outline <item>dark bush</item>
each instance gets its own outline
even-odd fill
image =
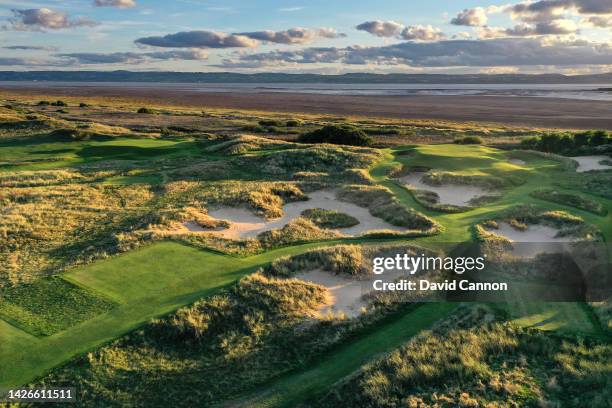
[[[85,103],[81,102],[79,105],[79,107],[84,108],[89,107],[89,105]]]
[[[465,145],[472,144],[482,144],[483,142],[482,138],[481,138],[477,136],[463,136],[465,137],[461,137],[454,139],[454,143],[457,144],[461,144]]]
[[[50,105],[54,106],[63,107],[68,106],[67,103],[61,100],[57,100],[59,101],[52,102]]]
[[[269,127],[279,127],[284,125],[280,122],[280,121],[268,119],[263,119],[265,120],[261,120],[258,122],[260,126]]]
[[[539,137],[534,136],[532,137],[528,137],[522,140],[520,144],[523,149],[527,149],[532,150],[537,149],[537,148],[539,141]]]
[[[545,134],[541,136],[524,139],[521,143],[522,148],[537,150],[552,153],[563,153],[567,154],[576,153],[594,152],[596,147],[612,143],[612,138],[609,133],[604,130],[596,130],[594,131],[587,131],[574,134],[558,133],[553,133]]]
[[[612,141],[610,137],[606,131],[602,130],[597,130],[592,132],[589,141],[591,146],[598,146],[609,143]]]
[[[286,127],[297,127],[301,125],[301,122],[297,120],[288,120],[286,123]]]
[[[91,133],[83,130],[66,128],[65,128],[55,130],[48,135],[52,138],[57,141],[80,141],[90,139]]]
[[[138,109],[137,113],[142,114],[153,114],[155,113],[154,110],[153,110],[149,108],[143,107]]]
[[[267,127],[266,131],[269,133],[283,133],[283,130],[275,126],[269,126],[271,127]]]
[[[43,100],[37,103],[38,106],[47,106],[51,104],[49,101]]]
[[[590,142],[591,134],[591,132],[580,132],[582,133],[577,133],[574,137],[574,145],[577,147],[588,146]]]
[[[350,126],[327,125],[322,128],[313,131],[300,136],[298,140],[303,143],[324,143],[359,146],[368,146],[372,144],[372,139],[360,130]]]
[[[242,127],[242,130],[249,132],[258,133],[266,133],[267,131],[267,129],[261,126],[257,125],[246,125]]]

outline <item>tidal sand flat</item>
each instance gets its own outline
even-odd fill
[[[0,90],[30,95],[43,95],[126,98],[159,103],[159,95],[163,93],[165,102],[172,105],[255,110],[277,112],[297,112],[315,114],[350,115],[363,115],[367,111],[367,116],[409,119],[435,119],[536,126],[540,128],[570,128],[575,129],[612,128],[612,104],[608,101],[526,97],[444,95],[378,96],[331,95],[278,92],[270,92],[265,94],[238,92],[202,92],[189,85],[165,86],[158,84],[143,86],[136,84],[104,84],[96,83],[65,85],[48,84],[44,87],[39,84],[21,83],[2,83]]]
[[[580,156],[572,157],[579,165],[576,170],[578,172],[584,172],[596,170],[608,170],[612,169],[612,165],[602,164],[600,163],[605,160],[612,161],[611,157],[600,155],[594,155],[592,156]]]
[[[415,172],[401,178],[400,181],[415,189],[435,192],[438,195],[440,204],[443,204],[459,206],[468,206],[471,200],[475,198],[487,195],[487,191],[477,186],[462,185],[454,184],[446,184],[438,186],[434,186],[424,183],[422,179],[425,173],[421,172]]]
[[[262,232],[281,228],[291,221],[299,217],[304,210],[318,208],[326,210],[333,210],[350,215],[358,220],[359,224],[348,228],[338,229],[341,233],[350,236],[355,236],[369,231],[382,230],[391,230],[400,231],[404,228],[393,225],[379,218],[372,216],[367,208],[360,207],[352,203],[338,200],[334,191],[330,190],[322,190],[309,194],[309,200],[305,201],[287,203],[283,207],[284,215],[278,219],[267,220],[254,214],[248,208],[234,207],[225,207],[209,210],[209,215],[215,219],[229,221],[230,228],[210,232],[228,239],[240,239],[253,238]]]

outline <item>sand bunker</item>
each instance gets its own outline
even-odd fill
[[[363,307],[367,306],[367,302],[363,298],[363,281],[353,279],[340,275],[336,275],[326,271],[318,269],[298,274],[295,278],[305,281],[321,285],[327,288],[330,293],[330,303],[320,308],[319,311],[322,315],[326,315],[330,313],[335,314],[339,312],[344,312],[347,317],[355,317],[359,315]]]
[[[568,243],[575,241],[575,238],[568,236],[557,236],[559,230],[550,226],[535,224],[528,225],[527,229],[523,231],[516,229],[506,222],[498,222],[498,229],[490,229],[491,232],[506,238],[513,242],[513,249],[512,254],[521,257],[533,257],[540,253],[553,253],[562,251],[566,247]]]
[[[309,194],[309,200],[297,202],[288,203],[283,206],[284,215],[280,218],[268,220],[255,215],[246,208],[226,207],[209,211],[209,215],[215,219],[227,221],[231,224],[229,228],[217,231],[212,231],[212,233],[231,239],[255,238],[260,232],[281,228],[291,221],[299,217],[304,210],[319,208],[327,210],[333,210],[353,216],[360,222],[356,226],[336,230],[346,235],[352,236],[359,235],[365,232],[379,230],[390,230],[401,231],[405,229],[388,223],[382,219],[372,216],[367,208],[363,208],[351,203],[338,200],[334,191],[324,190]]]
[[[612,160],[610,157],[601,155],[596,155],[592,156],[580,156],[572,157],[579,165],[576,170],[578,172],[583,172],[595,170],[608,170],[612,169],[612,166],[603,164],[600,164],[601,161],[606,160]]]
[[[476,186],[449,184],[438,186],[433,186],[425,183],[421,180],[425,173],[419,172],[415,172],[401,178],[400,181],[415,189],[435,192],[438,195],[440,204],[445,204],[457,206],[468,206],[471,200],[477,197],[486,196],[488,191]]]
[[[407,273],[399,270],[391,270],[385,271],[384,275],[374,275],[365,279],[360,280],[343,275],[337,275],[330,272],[319,269],[301,273],[295,276],[295,278],[320,285],[326,287],[330,293],[330,302],[318,310],[322,315],[326,315],[330,313],[335,314],[342,312],[349,318],[359,316],[369,303],[362,297],[373,290],[373,281],[382,279],[386,282],[391,282]]]

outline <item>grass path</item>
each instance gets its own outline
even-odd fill
[[[294,407],[324,395],[333,384],[354,372],[369,361],[381,354],[398,347],[423,330],[429,328],[432,324],[452,311],[458,305],[450,303],[427,303],[407,313],[400,318],[379,328],[366,335],[344,344],[328,355],[322,356],[321,360],[306,370],[284,376],[273,382],[263,390],[223,405],[234,407],[265,408],[270,407]]]

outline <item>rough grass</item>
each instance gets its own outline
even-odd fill
[[[111,309],[115,306],[114,302],[99,295],[68,282],[58,277],[40,279],[30,284],[0,289],[0,316],[28,332],[38,336],[46,336],[56,333]]]
[[[325,407],[458,406],[525,406],[606,407],[612,396],[612,378],[608,375],[612,358],[612,351],[608,345],[590,341],[563,340],[543,333],[496,324],[467,330],[457,329],[442,333],[425,333],[380,360],[365,366],[361,372],[337,386],[317,406]]]
[[[573,207],[599,215],[606,215],[607,211],[602,204],[583,196],[552,190],[538,190],[530,193],[533,197],[540,199],[557,203]]]
[[[355,217],[337,211],[320,209],[319,207],[315,209],[308,209],[301,213],[303,217],[311,221],[320,228],[332,229],[352,227],[360,223]]]
[[[367,186],[354,185],[343,187],[338,193],[338,198],[342,200],[348,201],[360,206],[368,208],[372,215],[383,219],[393,225],[404,227],[411,231],[418,231],[430,233],[434,233],[439,231],[440,227],[438,223],[432,219],[413,209],[407,208],[399,203],[390,190],[384,187],[376,186]]]

